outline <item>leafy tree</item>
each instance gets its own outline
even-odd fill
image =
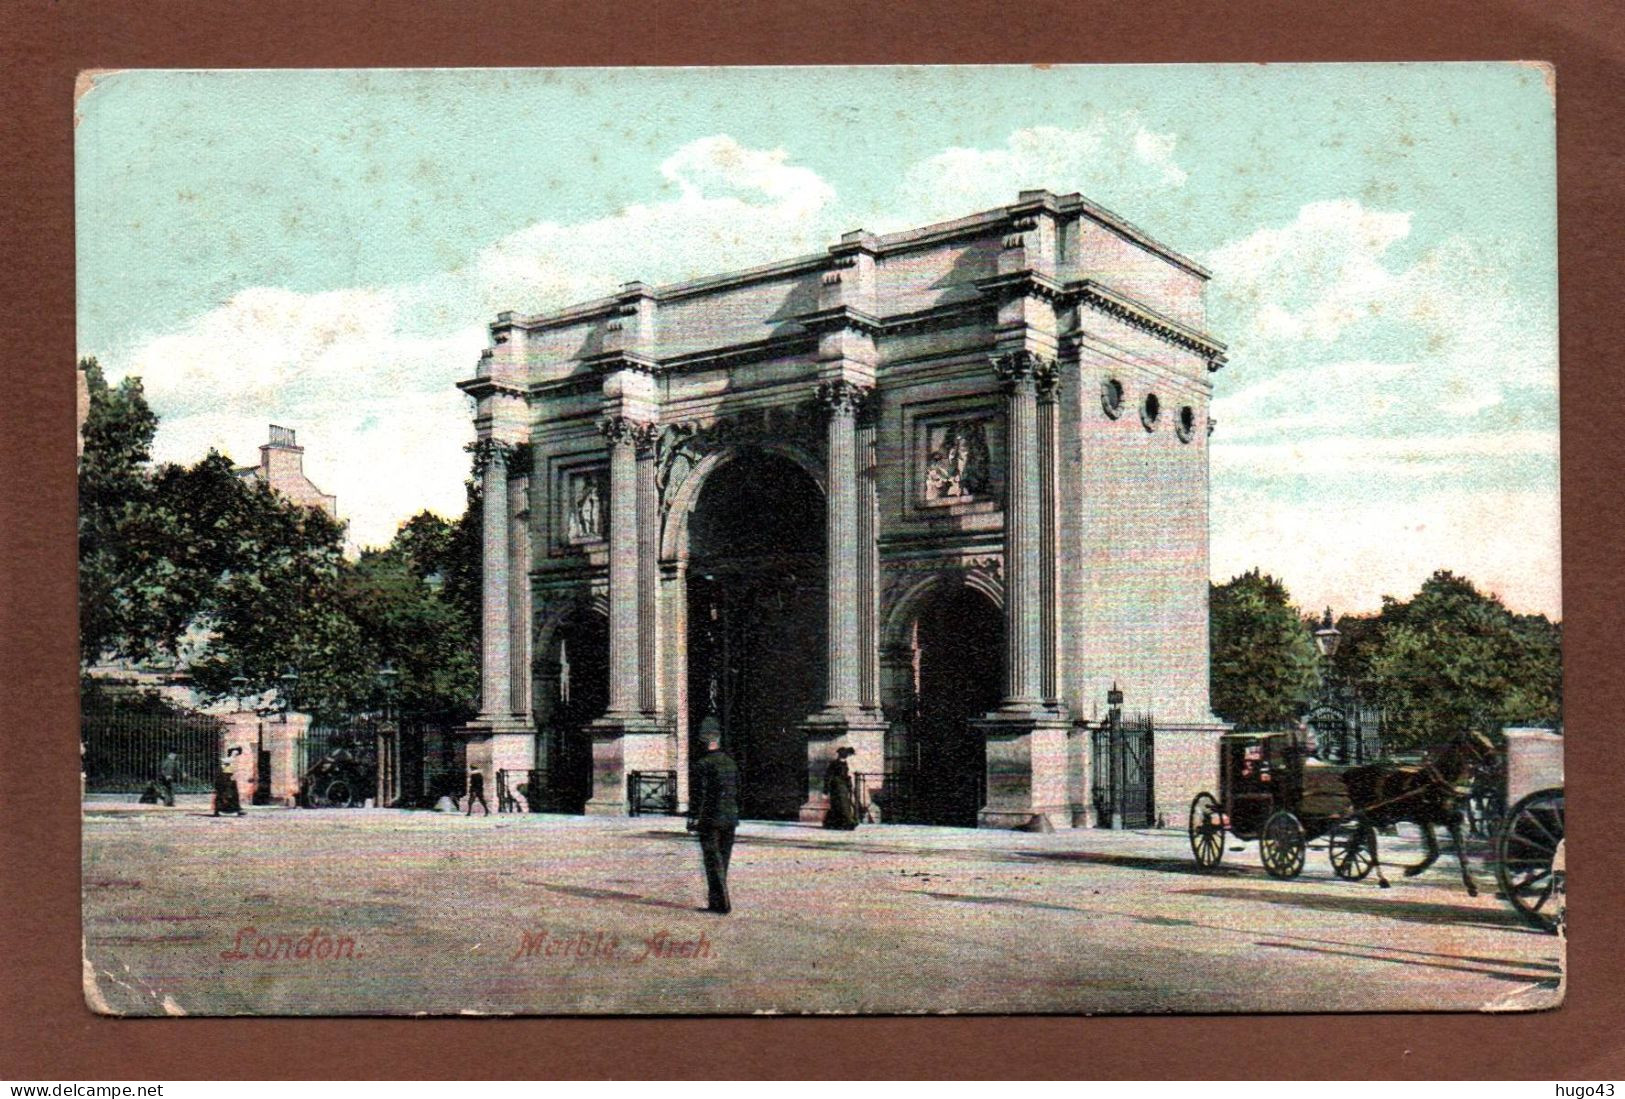
[[[350,576],[352,614],[380,665],[387,662],[400,673],[395,703],[407,714],[450,722],[466,720],[473,715],[478,691],[477,636],[464,610],[445,598],[438,571],[419,576],[421,565],[411,556],[411,535],[403,528],[406,546],[401,536],[385,550],[364,552]],[[436,518],[448,534],[452,525]]]
[[[1385,737],[1391,749],[1435,745],[1468,728],[1494,733],[1505,724],[1554,724],[1561,712],[1561,628],[1541,615],[1515,616],[1497,598],[1480,593],[1470,581],[1447,571],[1438,571],[1406,603],[1386,598],[1364,661],[1389,721]]]
[[[177,638],[152,619],[144,594],[161,582],[160,566],[131,547],[131,534],[148,522],[152,501],[147,475],[158,419],[147,404],[140,380],[132,377],[111,388],[95,358],[81,359],[90,398],[78,475],[80,506],[78,529],[80,567],[81,659],[87,666],[105,653],[142,658],[164,649],[173,654]]]
[[[82,658],[87,665],[107,654],[141,660],[164,654],[186,660],[196,689],[206,697],[223,698],[279,689],[286,669],[298,672],[291,703],[324,719],[377,708],[386,701],[379,671],[388,662],[401,673],[395,701],[410,713],[444,721],[463,721],[475,711],[480,597],[480,500],[477,482],[468,482],[469,508],[454,522],[424,511],[405,523],[387,549],[366,551],[353,563],[343,556],[344,526],[319,510],[294,504],[257,480],[240,477],[229,459],[213,451],[193,465],[151,465],[150,450],[158,422],[134,377],[110,388],[94,360],[85,361],[90,402],[80,474]]]
[[[1211,646],[1210,685],[1213,711],[1227,720],[1248,727],[1279,726],[1294,719],[1305,710],[1317,686],[1317,655],[1310,635],[1281,582],[1254,569],[1210,590],[1210,628]]]

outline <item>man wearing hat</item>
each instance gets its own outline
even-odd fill
[[[727,873],[738,820],[738,766],[721,748],[720,725],[714,716],[707,716],[701,723],[699,734],[706,753],[693,766],[688,829],[698,833],[708,888],[708,911],[726,915],[731,909],[727,883]]]

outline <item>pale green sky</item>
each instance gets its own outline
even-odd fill
[[[1558,613],[1554,107],[1544,71],[1527,65],[1447,65],[180,73],[131,71],[103,78],[78,107],[79,345],[118,372],[141,372],[161,416],[160,456],[191,459],[211,444],[249,462],[270,420],[299,428],[310,474],[337,497],[358,541],[378,544],[417,507],[460,508],[469,420],[451,382],[471,372],[487,317],[498,308],[540,311],[638,279],[659,282],[821,249],[847,228],[900,229],[1010,202],[1024,186],[1081,191],[1213,269],[1209,328],[1232,345],[1231,364],[1216,376],[1212,535],[1215,578],[1257,565],[1284,577],[1299,601],[1357,610],[1409,592],[1435,567],[1461,570],[1521,608]]]

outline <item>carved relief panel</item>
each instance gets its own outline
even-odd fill
[[[608,524],[608,487],[607,466],[600,460],[559,465],[555,467],[553,531],[555,545],[562,549],[590,546],[605,541]]]
[[[1001,505],[1003,487],[1002,466],[1004,419],[999,410],[983,398],[917,405],[905,409],[905,433],[910,453],[905,469],[906,506],[917,513],[997,510]]]

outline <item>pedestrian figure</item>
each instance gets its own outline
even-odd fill
[[[469,780],[466,816],[471,816],[476,799],[484,811],[484,815],[490,815],[490,810],[484,794],[484,776],[482,771],[472,769],[469,773]]]
[[[698,834],[708,889],[708,911],[725,915],[732,910],[727,885],[727,874],[738,821],[738,766],[721,748],[720,727],[715,717],[708,716],[701,723],[700,736],[707,752],[693,766],[690,818],[687,827]]]
[[[176,752],[170,751],[159,765],[158,774],[158,783],[165,806],[173,807],[175,803],[174,786],[182,777],[183,773]]]
[[[245,812],[241,805],[238,787],[232,772],[232,762],[228,759],[221,762],[214,780],[213,811],[212,815],[218,818],[223,812],[243,816]]]
[[[854,783],[846,759],[855,753],[855,749],[844,746],[837,749],[836,757],[827,765],[824,777],[824,789],[830,803],[823,822],[824,829],[853,830],[858,826],[858,814]]]

